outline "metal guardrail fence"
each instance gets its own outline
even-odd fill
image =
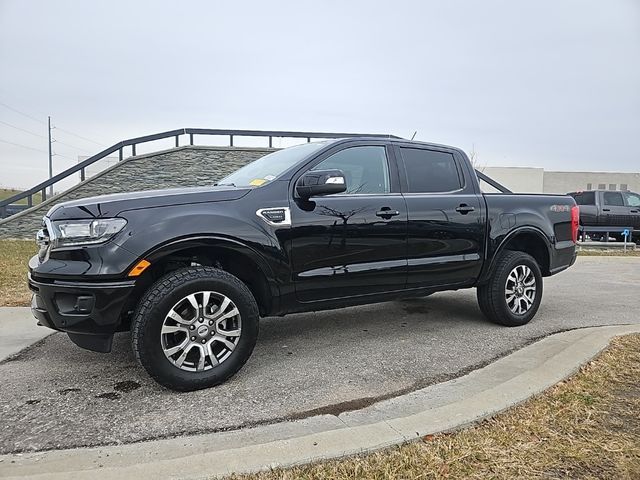
[[[273,142],[273,138],[306,138],[308,143],[313,139],[321,139],[359,137],[374,137],[401,138],[393,135],[388,135],[324,132],[263,131],[257,130],[202,129],[198,128],[183,128],[121,141],[94,155],[72,167],[29,189],[19,193],[0,202],[0,219],[7,216],[7,206],[26,198],[28,207],[33,207],[33,195],[41,193],[42,202],[47,199],[46,189],[73,174],[80,172],[81,181],[85,180],[85,168],[115,152],[119,152],[119,161],[124,160],[124,147],[131,147],[131,156],[136,156],[136,146],[143,143],[174,137],[176,147],[180,147],[180,135],[189,135],[189,145],[194,145],[194,135],[229,136],[229,146],[234,146],[234,137],[259,137],[268,138],[268,145],[271,149]]]
[[[586,236],[587,232],[597,233],[603,234],[604,242],[608,242],[611,233],[620,233],[622,237],[624,237],[625,241],[633,242],[633,232],[634,228],[627,226],[586,226],[580,225],[578,230],[579,232],[579,237],[583,242],[586,241]]]

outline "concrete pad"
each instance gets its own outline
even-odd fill
[[[55,332],[55,331],[48,328],[37,325],[37,321],[33,316],[29,307],[0,307],[0,349],[0,362],[8,357],[17,353],[25,348]]]
[[[200,478],[237,472],[252,472],[276,466],[286,466],[374,450],[412,440],[427,434],[452,430],[495,414],[545,390],[575,372],[604,348],[614,336],[640,332],[640,324],[589,328],[565,332],[549,336],[491,364],[457,379],[376,404],[356,412],[344,413],[338,416],[327,415],[240,430],[122,445],[6,455],[0,456],[0,474],[1,478],[92,479],[99,475],[110,478]]]

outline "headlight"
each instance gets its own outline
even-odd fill
[[[99,244],[106,241],[124,228],[127,222],[124,218],[111,218],[107,219],[85,220],[73,220],[52,222],[54,231],[51,239],[52,247],[57,248],[79,245]]]

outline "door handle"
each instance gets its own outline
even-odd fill
[[[476,209],[473,207],[463,203],[464,204],[460,204],[455,210],[463,215],[465,215],[470,212],[472,212]]]
[[[638,210],[630,210],[630,213],[639,213],[640,211]]]
[[[389,219],[394,216],[397,216],[401,213],[397,210],[393,210],[389,207],[383,207],[378,211],[376,212],[376,216],[386,219]]]
[[[608,211],[607,212],[611,210],[607,208],[605,208],[601,209],[604,211]]]

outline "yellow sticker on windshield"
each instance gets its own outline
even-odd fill
[[[249,184],[253,186],[259,186],[267,182],[266,181],[265,179],[255,179],[249,182]]]

